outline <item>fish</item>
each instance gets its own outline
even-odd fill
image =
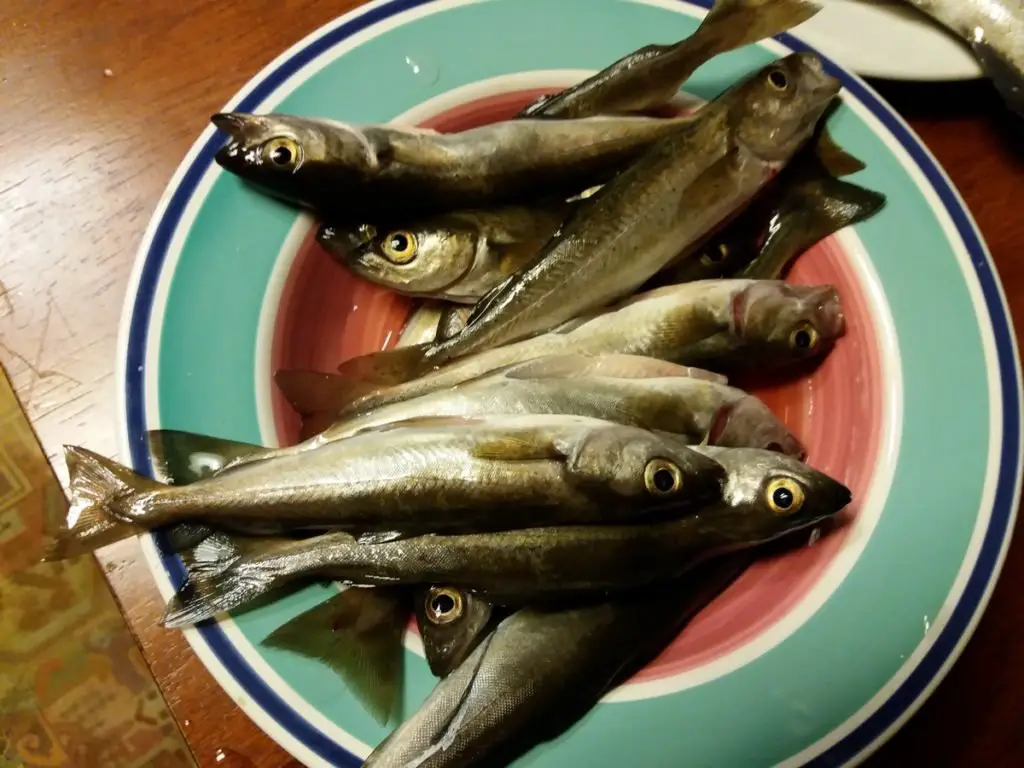
[[[781,279],[799,255],[826,237],[846,227],[866,220],[881,210],[886,201],[885,195],[836,177],[828,168],[818,153],[805,148],[734,221],[702,247],[696,257],[664,270],[652,280],[651,286],[725,277],[749,279]]]
[[[596,418],[646,429],[670,432],[696,444],[707,439],[713,444],[734,447],[763,447],[802,457],[804,449],[783,423],[757,398],[722,382],[723,377],[651,358],[627,355],[555,355],[531,360],[467,382],[337,421],[317,436],[295,446],[269,451],[257,457],[243,456],[227,466],[316,449],[326,441],[342,439],[391,423],[429,416],[484,416],[488,414],[566,414]],[[300,390],[286,393],[299,410],[322,404],[315,400],[304,406]],[[203,455],[210,450],[204,441],[175,453]]]
[[[405,221],[399,226],[365,223],[352,225],[329,223],[321,224],[316,237],[321,247],[334,259],[362,278],[407,296],[438,299],[463,304],[473,304],[497,285],[529,263],[565,220],[571,204],[556,201],[545,205],[500,207],[492,209],[457,211]]]
[[[798,460],[776,452],[747,449],[701,448],[727,472],[719,499],[675,519],[638,524],[554,526],[487,533],[416,536],[395,541],[361,542],[346,532],[336,531],[250,553],[226,537],[212,537],[198,546],[204,551],[190,571],[186,585],[168,602],[164,617],[165,627],[185,626],[236,608],[266,592],[301,579],[326,578],[363,586],[445,584],[468,589],[492,602],[504,605],[529,605],[639,589],[674,580],[713,556],[756,546],[816,525],[841,511],[852,500],[848,487]]]
[[[932,18],[963,39],[969,45],[986,75],[990,78],[1007,105],[1018,114],[1024,115],[1024,4],[1019,0],[906,0],[909,4]]]
[[[630,521],[667,514],[719,494],[723,477],[721,466],[669,435],[582,417],[525,415],[466,419],[443,417],[410,420],[323,445],[315,450],[239,466],[187,485],[169,486],[139,475],[128,468],[81,448],[67,447],[71,502],[66,529],[57,532],[53,556],[66,557],[89,549],[96,539],[107,543],[112,530],[124,529],[126,533],[185,521],[200,522],[225,530],[251,534],[330,528],[383,534],[507,528],[561,523]]]
[[[567,198],[606,180],[644,153],[656,140],[694,122],[692,115],[669,118],[604,116],[573,120],[512,119],[453,133],[390,125],[354,125],[333,120],[273,113],[260,115],[236,112],[215,114],[210,121],[229,138],[214,156],[218,165],[269,195],[311,210],[329,221],[434,213],[536,201],[536,197]]]
[[[479,301],[462,331],[440,342],[373,353],[356,364],[378,382],[396,384],[420,376],[453,359],[535,335],[629,295],[689,247],[698,244],[753,197],[810,137],[820,116],[840,91],[840,81],[825,72],[822,62],[812,53],[794,53],[761,69],[698,111],[693,124],[655,143],[647,153],[579,205],[558,232],[527,267],[511,276]]]
[[[359,366],[366,356],[344,362],[336,375],[285,368],[274,373],[280,390],[296,399],[300,410],[329,412],[343,418],[463,383],[503,367],[550,355],[572,352],[585,355],[617,354],[640,355],[685,365],[698,358],[702,367],[714,370],[732,368],[774,369],[823,356],[846,331],[839,293],[831,286],[797,286],[778,281],[711,280],[663,287],[642,293],[602,313],[581,317],[552,332],[456,360],[435,372],[396,386],[382,385]]]
[[[681,582],[637,593],[625,599],[580,605],[565,610],[521,609],[504,619],[467,659],[442,680],[414,714],[380,743],[364,763],[365,768],[462,768],[466,766],[506,766],[538,744],[560,735],[615,687],[652,660],[702,609],[729,586],[747,567],[750,559],[742,553],[713,560]]]
[[[647,45],[623,57],[594,75],[558,93],[542,97],[520,112],[522,117],[578,118],[602,114],[643,112],[663,106],[672,101],[685,81],[701,66],[713,57],[782,33],[813,17],[820,9],[820,5],[802,0],[717,0],[691,36],[670,45]]]

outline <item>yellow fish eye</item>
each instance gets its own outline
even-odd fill
[[[721,243],[716,246],[705,251],[701,258],[702,263],[706,266],[710,266],[724,262],[729,257],[729,249],[726,243]]]
[[[302,159],[302,150],[296,141],[287,137],[279,137],[268,140],[262,147],[262,155],[265,162],[274,168],[282,170],[293,170],[298,167]]]
[[[664,459],[654,459],[647,463],[644,472],[644,478],[645,486],[649,493],[656,496],[667,496],[679,492],[683,486],[683,474],[677,465]]]
[[[815,327],[809,323],[803,323],[795,328],[790,334],[789,339],[790,347],[795,350],[799,350],[814,351],[818,345],[820,337]]]
[[[765,501],[773,513],[780,516],[787,516],[797,513],[802,507],[805,501],[805,495],[801,486],[795,481],[787,477],[781,477],[769,482],[765,492]]]
[[[432,624],[443,625],[456,621],[464,614],[464,602],[461,594],[456,590],[446,587],[433,587],[426,593],[424,605],[426,617]]]
[[[767,75],[766,80],[769,85],[776,90],[780,91],[784,91],[788,88],[789,82],[787,74],[781,68],[774,68]]]
[[[398,264],[405,264],[410,262],[415,258],[417,251],[417,240],[413,233],[406,231],[395,231],[386,235],[382,243],[382,249],[386,257],[391,261]]]

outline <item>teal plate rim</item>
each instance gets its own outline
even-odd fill
[[[1020,366],[1006,302],[990,257],[969,213],[945,173],[905,123],[862,81],[823,56],[828,71],[841,79],[845,90],[864,105],[911,157],[930,186],[966,248],[988,313],[998,369],[998,397],[1003,439],[995,458],[998,464],[991,514],[966,583],[944,627],[898,686],[839,740],[803,761],[807,765],[836,765],[863,759],[916,710],[954,662],[982,614],[1004,559],[1020,496],[1021,474],[1021,405]],[[147,343],[162,269],[176,232],[204,174],[210,169],[221,140],[215,133],[198,140],[168,186],[144,238],[129,287],[120,339],[119,364],[123,443],[137,472],[152,473],[145,437],[147,428],[146,398],[154,395],[146,386]],[[218,623],[207,623],[187,633],[206,664],[219,666],[237,687],[229,692],[262,725],[268,718],[301,747],[303,754],[340,766],[361,765],[361,759],[330,738],[281,697],[240,653]],[[378,0],[354,11],[306,38],[269,65],[230,105],[235,111],[253,111],[288,78],[341,42],[399,13],[442,0]],[[179,558],[159,554],[160,565],[174,587],[181,584],[185,575]],[[775,39],[790,50],[812,50],[790,34]],[[682,4],[708,9],[712,0],[679,0]]]

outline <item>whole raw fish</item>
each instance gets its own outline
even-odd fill
[[[544,413],[586,416],[677,434],[694,443],[710,440],[712,444],[734,447],[762,447],[800,456],[803,450],[797,440],[760,400],[719,380],[713,374],[693,376],[694,370],[651,358],[632,356],[605,356],[564,355],[539,358],[455,386],[336,421],[319,435],[298,445],[262,454],[267,457],[314,449],[325,441],[341,439],[393,422],[430,416],[480,416],[490,414],[513,414]],[[203,441],[191,449],[186,445],[182,448],[198,455],[210,452],[210,446]],[[287,393],[299,410],[304,411],[301,391],[293,390]],[[604,365],[604,373],[591,373]],[[310,406],[322,404],[313,399]]]
[[[465,419],[443,417],[396,424],[344,440],[327,442],[315,450],[242,465],[188,485],[170,486],[145,478],[118,464],[83,449],[67,448],[71,501],[67,529],[59,532],[53,555],[64,556],[90,549],[143,528],[193,521],[247,534],[335,527],[358,532],[423,532],[509,528],[563,523],[629,521],[665,513],[718,495],[723,472],[717,462],[687,448],[679,438],[583,417],[526,415]]]
[[[695,282],[648,291],[602,313],[570,323],[555,331],[454,361],[435,372],[396,386],[382,386],[374,379],[365,377],[358,361],[368,360],[365,356],[343,364],[339,375],[283,370],[275,375],[284,392],[298,397],[301,409],[349,416],[453,386],[500,368],[548,355],[574,353],[588,355],[615,354],[642,355],[689,366],[693,359],[709,369],[774,368],[824,355],[846,330],[837,291],[828,286],[795,286],[777,281],[716,280]]]
[[[654,141],[690,124],[695,118],[595,117],[578,120],[511,120],[453,133],[385,125],[354,125],[330,120],[279,114],[226,113],[212,116],[212,122],[231,138],[216,154],[218,164],[271,195],[311,209],[334,221],[418,213],[434,213],[535,200],[539,197],[566,198],[595,183],[601,183],[641,155]]]

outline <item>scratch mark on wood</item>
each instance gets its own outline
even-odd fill
[[[0,196],[12,191],[23,184],[28,180],[28,176],[0,190]]]
[[[2,281],[0,281],[0,309],[4,310],[2,314],[4,316],[9,315],[14,316],[14,307],[9,295],[9,291]]]

